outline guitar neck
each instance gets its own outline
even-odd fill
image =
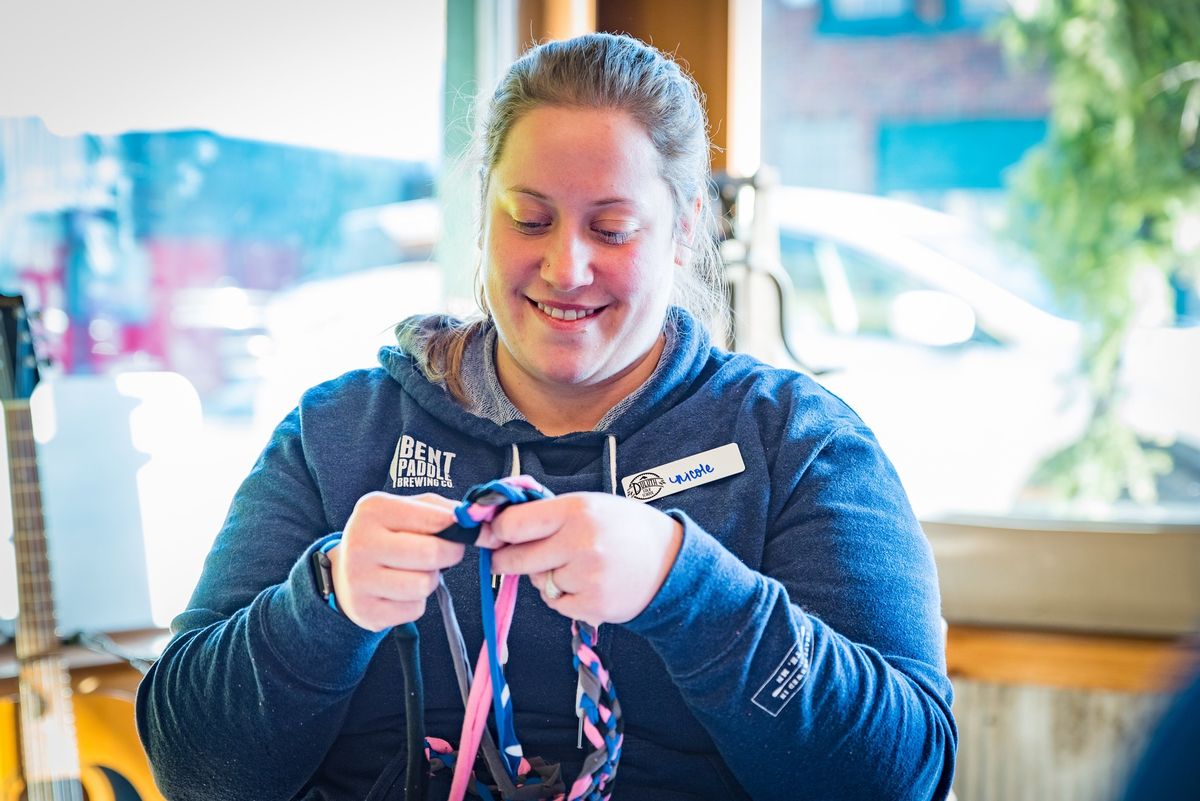
[[[41,503],[39,476],[28,401],[12,400],[3,402],[13,522],[13,535],[18,577],[18,597],[20,613],[17,631],[17,658],[34,657],[57,651],[58,647],[55,612]]]
[[[28,785],[54,786],[73,783],[80,771],[71,700],[70,680],[61,655],[57,627],[42,509],[36,449],[28,400],[8,400],[3,403],[12,506],[13,532],[18,580],[18,609],[16,648],[19,665],[20,709],[23,772]]]

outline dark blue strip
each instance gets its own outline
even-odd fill
[[[497,641],[497,633],[491,584],[491,549],[481,548],[479,561],[482,620],[488,654],[493,693],[493,705],[501,754],[507,772],[515,783],[517,779],[521,758],[510,753],[510,746],[520,748],[511,713],[511,696],[507,705],[501,700],[507,685],[500,664]]]

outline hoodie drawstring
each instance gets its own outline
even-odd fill
[[[609,464],[610,494],[617,495],[617,460],[616,453],[617,443],[615,435],[609,434],[607,440],[609,455]]]
[[[615,435],[609,433],[606,438],[608,457],[608,472],[610,493],[617,496],[617,466],[616,453],[617,441]],[[584,726],[586,715],[583,705],[583,699],[585,692],[582,674],[577,682],[576,697],[576,714],[578,719],[577,742],[577,749],[583,750]],[[594,631],[597,647],[600,626],[596,625]]]

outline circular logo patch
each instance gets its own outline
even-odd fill
[[[636,476],[631,480],[629,488],[634,498],[640,500],[649,500],[658,495],[666,484],[665,480],[653,472],[646,472]]]

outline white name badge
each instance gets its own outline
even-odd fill
[[[731,443],[622,478],[622,486],[626,496],[635,500],[646,501],[664,497],[743,472],[745,468],[737,443]]]

